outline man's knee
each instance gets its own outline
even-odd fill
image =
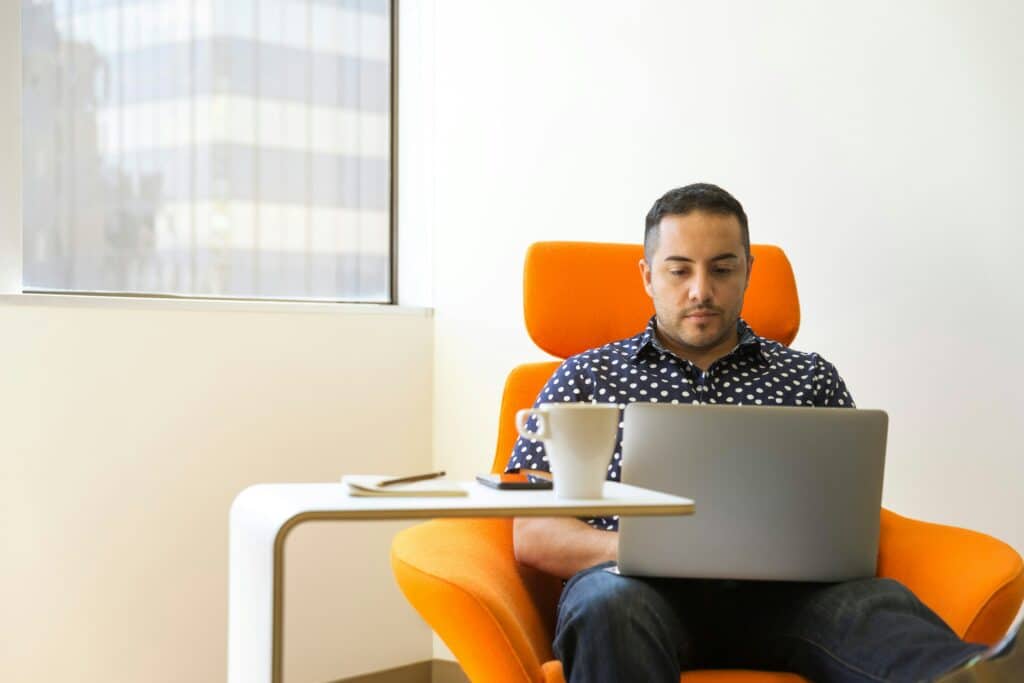
[[[578,577],[568,585],[559,608],[558,621],[562,624],[581,619],[591,623],[602,623],[606,624],[635,622],[651,617],[662,619],[673,609],[662,595],[645,581],[616,575],[602,570],[595,570]]]
[[[914,594],[905,586],[894,579],[871,577],[840,583],[825,589],[825,602],[836,608],[848,607],[895,608],[916,608],[920,603]]]
[[[930,610],[904,585],[893,579],[872,577],[837,584],[824,588],[811,598],[810,611],[819,614],[835,624],[849,626],[886,615],[899,615],[930,616]]]
[[[558,609],[558,620],[553,647],[554,654],[563,664],[567,679],[594,680],[598,671],[611,675],[613,680],[678,681],[678,671],[693,658],[690,647],[675,613],[670,597],[647,581],[610,574],[602,569],[595,569],[574,577],[567,585]]]

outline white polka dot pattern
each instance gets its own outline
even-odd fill
[[[833,365],[817,354],[796,351],[774,341],[757,336],[743,320],[738,321],[739,343],[730,353],[714,362],[706,372],[662,347],[654,335],[655,321],[653,316],[645,331],[639,335],[580,353],[565,360],[546,383],[534,404],[576,401],[617,403],[622,410],[627,403],[640,401],[670,403],[785,406],[856,407],[843,381]],[[505,471],[521,468],[550,470],[542,442],[519,437],[514,447]],[[620,478],[622,425],[621,420],[615,449],[608,466],[608,480]],[[595,528],[618,530],[618,517],[586,519]],[[526,427],[535,429],[532,418]]]

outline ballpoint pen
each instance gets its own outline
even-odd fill
[[[377,484],[378,487],[391,486],[391,485],[411,483],[426,480],[432,479],[444,476],[446,474],[445,470],[436,472],[418,475],[383,480]]]

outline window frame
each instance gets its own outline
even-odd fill
[[[264,303],[274,306],[299,304],[317,309],[339,306],[361,308],[377,306],[399,307],[398,172],[399,0],[386,0],[389,14],[389,54],[388,191],[388,295],[385,301],[354,301],[346,299],[224,296],[219,295],[73,290],[33,290],[24,286],[23,246],[24,218],[22,199],[22,43],[21,0],[14,2],[0,2],[0,71],[0,298],[9,299],[11,295],[41,301],[41,297],[59,297],[66,300],[101,299],[123,302],[127,300],[161,301],[238,302],[247,310]]]

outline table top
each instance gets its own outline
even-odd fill
[[[347,486],[340,483],[291,483],[257,484],[246,489],[238,495],[232,507],[232,516],[255,514],[280,518],[300,516],[319,519],[417,519],[450,517],[592,516],[623,515],[652,516],[693,514],[694,500],[614,482],[605,482],[604,498],[592,499],[557,498],[552,490],[496,490],[471,481],[459,484],[467,490],[467,496],[427,496],[359,497],[349,495]]]

